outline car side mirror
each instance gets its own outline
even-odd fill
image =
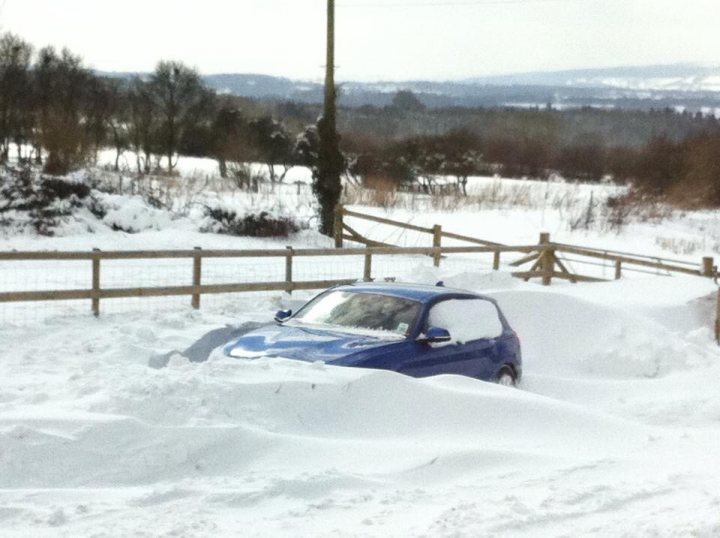
[[[429,327],[425,334],[418,339],[419,342],[424,343],[439,343],[450,342],[452,338],[449,332],[445,329],[437,327]]]
[[[279,323],[282,323],[292,316],[292,310],[278,310],[274,316],[274,320]]]

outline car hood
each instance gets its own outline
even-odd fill
[[[330,329],[301,326],[279,325],[271,325],[250,332],[224,347],[225,355],[237,358],[281,357],[312,362],[317,361],[330,362],[345,358],[350,355],[402,341],[401,338],[390,335],[386,337],[371,335],[348,333]]]

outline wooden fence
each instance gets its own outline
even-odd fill
[[[713,278],[717,280],[718,270],[712,257],[705,257],[698,263],[680,260],[656,257],[552,242],[548,233],[541,233],[538,244],[525,256],[513,261],[508,265],[519,268],[526,264],[533,263],[529,269],[513,272],[513,276],[527,280],[539,277],[544,285],[550,285],[554,278],[577,282],[601,282],[607,279],[578,274],[568,270],[568,255],[576,256],[573,262],[590,265],[605,262],[613,267],[615,279],[621,279],[624,270],[642,271],[653,270],[657,273],[671,274],[676,273]],[[428,227],[411,224],[350,210],[340,205],[335,209],[334,238],[336,248],[343,248],[345,240],[370,246],[394,247],[386,243],[376,241],[365,237],[347,223],[347,217],[363,220],[411,231],[432,235],[432,246],[437,249],[442,249],[443,238],[484,246],[495,252],[493,269],[500,269],[500,255],[506,245],[478,238],[446,231],[439,225]],[[434,260],[436,267],[440,265],[442,255],[436,254]]]
[[[450,254],[477,254],[490,253],[498,260],[501,252],[529,253],[537,247],[533,245],[523,246],[502,246],[418,247],[405,248],[389,247],[377,247],[330,249],[294,249],[290,247],[283,249],[253,250],[206,250],[198,248],[189,250],[145,251],[104,251],[96,250],[84,252],[0,252],[0,261],[87,261],[91,266],[90,286],[84,289],[18,291],[0,292],[0,303],[19,302],[76,300],[90,300],[92,312],[97,316],[100,312],[100,301],[104,299],[144,297],[190,296],[193,308],[200,308],[201,295],[259,291],[287,291],[320,289],[361,280],[371,281],[373,277],[373,258],[379,256],[397,256],[420,255],[430,256],[438,260]],[[159,259],[192,259],[192,284],[183,286],[112,288],[102,288],[101,283],[102,262],[110,260],[154,260]],[[278,258],[284,260],[285,280],[268,282],[247,282],[220,284],[203,284],[203,260],[210,258]],[[344,279],[298,281],[293,278],[293,260],[303,257],[333,257],[362,256],[364,260],[362,278]]]
[[[553,278],[574,282],[597,282],[605,279],[575,273],[568,269],[569,262],[593,265],[611,266],[615,279],[620,279],[626,271],[652,271],[663,274],[683,274],[717,279],[718,273],[713,258],[704,258],[698,263],[639,255],[552,242],[548,233],[541,234],[538,244],[513,246],[446,231],[439,225],[425,227],[352,211],[340,206],[335,211],[335,249],[278,249],[256,250],[206,250],[198,248],[186,250],[147,251],[29,252],[0,252],[0,262],[17,261],[87,261],[91,267],[89,287],[81,289],[19,291],[0,292],[0,303],[42,301],[89,300],[92,312],[99,316],[101,301],[115,298],[189,296],[193,307],[199,309],[202,295],[260,291],[287,291],[321,289],[358,280],[352,279],[296,280],[293,275],[294,259],[307,257],[361,256],[364,260],[361,279],[367,281],[373,280],[373,259],[378,256],[398,256],[421,255],[431,257],[435,266],[440,266],[444,258],[453,254],[491,254],[493,270],[499,270],[503,261],[506,266],[517,268],[511,275],[526,280],[537,278],[545,285],[551,285]],[[159,259],[184,259],[192,261],[191,285],[109,288],[101,286],[102,262],[110,260],[155,260]],[[284,260],[285,278],[279,281],[203,284],[203,260],[212,258],[275,258]],[[364,237],[346,222],[347,217],[364,220],[431,235],[432,247],[398,247]],[[470,246],[442,246],[443,239],[470,243]],[[720,340],[720,294],[715,334]],[[346,240],[364,245],[360,248],[344,248]]]
[[[577,274],[569,270],[567,263],[571,261],[587,265],[611,266],[614,272],[614,279],[621,279],[624,271],[647,272],[651,271],[657,274],[681,274],[711,278],[717,283],[718,279],[718,269],[712,257],[703,257],[699,263],[573,245],[551,242],[549,233],[541,233],[537,244],[524,256],[511,262],[510,266],[519,268],[526,264],[532,263],[531,268],[512,272],[513,276],[527,281],[533,278],[541,279],[543,285],[551,285],[553,278],[566,280],[573,283],[582,282],[601,282],[607,279]],[[493,269],[498,270],[500,266],[500,256],[505,245],[482,239],[445,231],[440,225],[426,227],[357,212],[338,205],[335,210],[334,237],[336,248],[342,248],[345,240],[367,245],[393,247],[385,243],[377,242],[362,235],[346,222],[346,216],[402,229],[431,235],[434,249],[434,265],[439,266],[441,262],[442,242],[443,238],[485,246],[494,253]],[[716,300],[715,335],[716,340],[720,345],[720,288]],[[575,259],[567,258],[571,254]]]

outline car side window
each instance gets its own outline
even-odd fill
[[[492,302],[481,299],[448,299],[433,306],[428,315],[427,326],[439,327],[448,330],[453,341],[457,343],[464,343],[476,340],[499,337],[503,331],[503,327],[497,308]]]

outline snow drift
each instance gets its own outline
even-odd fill
[[[2,328],[2,337],[13,345],[0,350],[3,378],[0,391],[0,524],[4,536],[106,535],[130,536],[234,534],[253,535],[493,535],[622,534],[632,527],[639,535],[712,535],[718,531],[720,461],[716,441],[720,419],[720,356],[697,321],[708,287],[680,278],[655,281],[656,289],[669,288],[664,300],[636,297],[627,310],[615,306],[625,284],[543,289],[519,282],[510,289],[492,289],[504,280],[466,273],[456,278],[495,297],[520,335],[525,355],[525,383],[519,390],[452,376],[418,380],[390,373],[281,360],[242,361],[215,356],[206,363],[193,363],[175,353],[163,369],[148,367],[148,358],[159,351],[184,348],[221,321],[217,316],[186,312],[51,321],[39,332],[30,328]],[[240,319],[268,319],[275,305],[264,301]],[[661,323],[672,309],[680,322],[673,332]]]

